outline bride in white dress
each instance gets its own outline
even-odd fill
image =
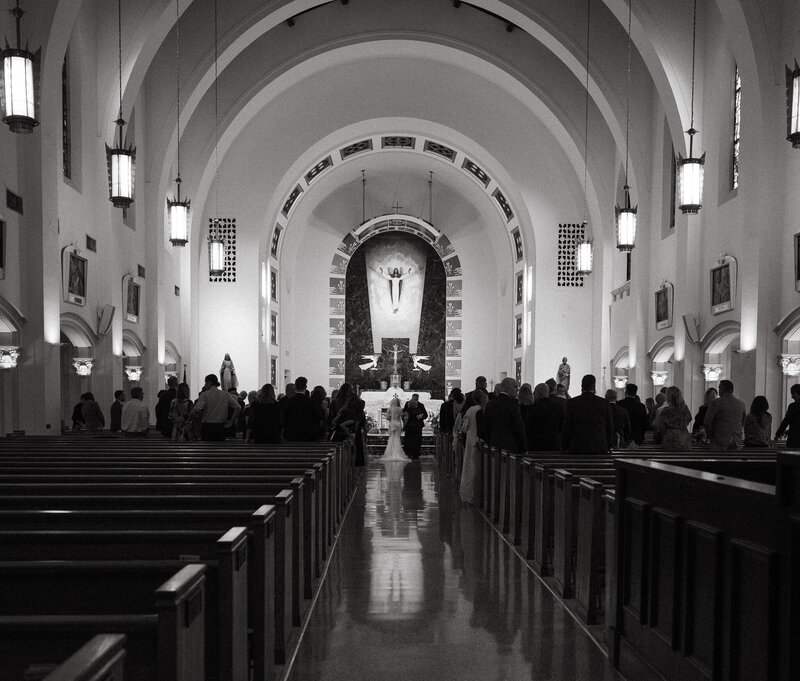
[[[379,460],[385,462],[399,461],[406,462],[411,460],[405,453],[402,447],[401,440],[401,432],[403,427],[402,418],[402,410],[399,399],[396,397],[391,400],[388,410],[389,426],[389,437],[387,445],[383,454]]]

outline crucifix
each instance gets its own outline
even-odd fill
[[[396,343],[393,346],[393,370],[394,374],[398,373],[397,359],[398,355],[398,347]]]

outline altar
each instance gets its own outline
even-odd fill
[[[420,403],[424,405],[428,413],[428,418],[425,423],[425,428],[429,427],[431,417],[438,415],[442,400],[432,399],[429,392],[411,391],[406,391],[399,387],[391,387],[386,390],[361,391],[360,397],[365,403],[365,413],[372,418],[379,429],[387,428],[386,418],[384,410],[388,408],[390,401],[395,397],[399,398],[401,408],[410,400],[413,394],[418,394]]]

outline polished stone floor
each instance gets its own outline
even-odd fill
[[[450,480],[441,479],[432,457],[405,464],[390,464],[391,469],[373,459],[363,475],[294,663],[287,678],[293,681],[429,681],[613,680],[617,678],[600,649],[475,509],[463,508]]]

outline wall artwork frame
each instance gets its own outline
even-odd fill
[[[69,251],[66,266],[65,297],[66,301],[78,305],[85,306],[86,302],[88,260],[78,255],[76,251]]]
[[[126,312],[125,319],[129,322],[138,323],[140,310],[141,286],[134,281],[132,277],[128,277],[126,284]]]
[[[794,241],[794,263],[795,285],[795,290],[800,293],[800,232],[794,235],[793,243]]]
[[[711,314],[720,314],[734,309],[735,303],[735,294],[737,282],[737,260],[731,256],[724,255],[719,258],[719,264],[711,268],[710,275]]]
[[[673,310],[674,286],[669,282],[662,282],[661,288],[655,292],[655,317],[656,329],[659,330],[672,327],[673,319]]]

